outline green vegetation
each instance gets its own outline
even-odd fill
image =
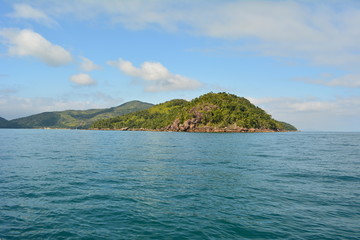
[[[287,131],[297,131],[297,128],[292,125],[288,123],[279,121],[279,122],[282,126],[282,130],[283,129]]]
[[[250,103],[247,99],[226,93],[209,93],[196,98],[189,102],[177,99],[173,100],[157,105],[145,110],[113,118],[105,119],[94,122],[90,128],[107,129],[133,128],[138,129],[142,128],[149,129],[183,131],[194,130],[208,127],[213,128],[248,129],[252,128],[257,129],[282,130],[287,130],[292,131],[297,129],[292,125],[274,120],[270,115],[260,108]]]
[[[116,107],[105,109],[77,110],[71,110],[55,112],[47,112],[34,115],[9,121],[12,125],[21,128],[46,128],[44,127],[53,128],[73,128],[84,129],[88,128],[94,122],[98,120],[103,119],[110,118],[149,108],[154,105],[138,101],[131,101]]]
[[[178,115],[188,103],[187,101],[183,100],[176,99],[160,104],[154,106],[148,109],[118,117],[107,119],[100,120],[92,124],[90,128],[105,128],[118,129],[127,127],[132,128],[161,129],[171,124]]]
[[[12,128],[16,127],[16,125],[5,119],[1,117],[0,118],[0,128]]]

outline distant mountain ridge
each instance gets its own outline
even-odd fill
[[[102,109],[78,110],[70,110],[62,111],[46,112],[33,115],[8,121],[7,119],[0,118],[0,128],[58,128],[85,129],[89,127],[92,123],[100,119],[104,119],[119,116],[149,108],[153,106],[153,104],[143,102],[139,101],[130,101],[119,106],[110,108]]]
[[[0,128],[10,128],[14,126],[11,122],[1,117],[0,118]]]
[[[112,118],[104,119],[94,122],[90,127],[94,129],[138,130],[163,131],[177,131],[200,132],[265,132],[288,131],[296,131],[297,129],[290,124],[278,121],[274,119],[262,109],[254,105],[248,100],[242,97],[227,93],[213,93],[211,92],[189,101],[178,99],[171,100],[154,106],[148,109]]]

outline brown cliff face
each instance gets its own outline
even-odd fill
[[[166,130],[171,131],[187,131],[196,129],[198,123],[197,119],[193,118],[194,119],[184,121],[184,122],[185,123],[181,124],[179,119],[177,119],[169,126],[165,128]]]
[[[179,119],[177,119],[170,125],[164,129],[162,130],[165,131],[186,132],[244,132],[242,133],[249,132],[280,132],[283,130],[266,129],[244,128],[240,127],[235,124],[224,128],[208,126],[199,126],[200,123],[199,118],[193,118],[191,119],[185,120],[183,124],[181,124]]]
[[[186,119],[183,123],[178,119],[175,120],[170,126],[166,127],[167,130],[172,131],[196,131],[196,129],[199,129],[199,125],[204,122],[204,114],[218,108],[218,106],[211,104],[201,104],[203,105],[196,106],[192,108],[189,112],[192,117],[191,119]]]

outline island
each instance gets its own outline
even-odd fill
[[[115,117],[98,120],[91,124],[90,129],[97,130],[145,131],[162,131],[185,132],[271,132],[298,131],[293,125],[273,119],[270,114],[267,113],[262,109],[256,106],[245,98],[224,92],[218,93],[211,92],[189,101],[181,99],[175,99],[151,107],[143,110]]]

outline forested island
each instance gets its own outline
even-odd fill
[[[93,123],[90,128],[92,129],[113,130],[134,130],[157,131],[171,131],[194,132],[267,132],[290,131],[298,130],[290,124],[273,119],[270,115],[260,108],[254,105],[248,100],[242,97],[227,93],[214,93],[210,92],[190,101],[180,99],[176,99],[159,104],[144,110],[139,111],[116,117],[99,120]]]
[[[254,105],[248,100],[242,97],[227,93],[214,93],[210,92],[192,100],[188,101],[181,99],[175,99],[156,105],[139,101],[134,101],[128,102],[116,107],[101,109],[77,110],[71,110],[51,112],[46,112],[12,120],[9,121],[0,117],[0,128],[14,128],[79,129],[120,130],[165,131],[194,132],[266,132],[289,131],[298,131],[295,127],[290,124],[273,119],[271,116],[262,109]]]

